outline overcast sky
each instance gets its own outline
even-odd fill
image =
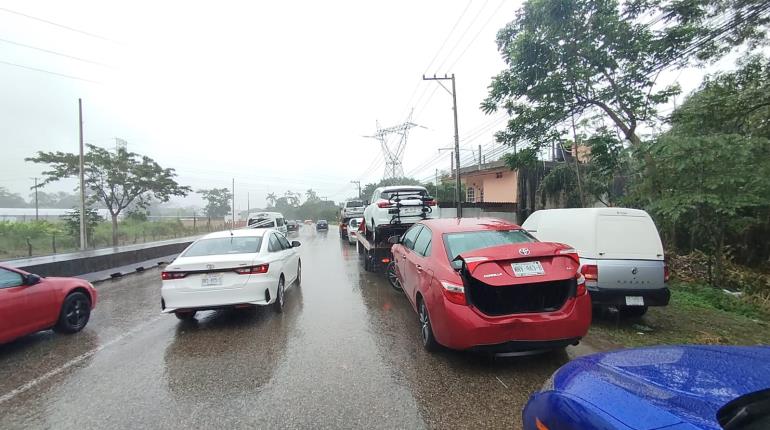
[[[27,197],[32,176],[39,176],[44,167],[23,161],[39,150],[77,151],[77,98],[83,98],[85,142],[114,148],[116,136],[127,141],[129,150],[150,156],[163,166],[176,168],[180,183],[197,188],[229,187],[235,177],[238,209],[245,208],[247,191],[253,206],[262,206],[267,192],[316,190],[320,195],[337,200],[356,194],[351,181],[374,182],[383,176],[383,158],[377,141],[363,137],[375,133],[377,120],[383,128],[403,122],[414,108],[412,121],[424,127],[411,130],[404,158],[405,174],[422,179],[432,178],[436,168],[449,168],[449,152],[438,157],[438,148],[453,144],[451,97],[434,82],[422,82],[422,73],[456,73],[461,145],[469,149],[483,143],[485,153],[494,154],[493,133],[504,125],[501,116],[486,116],[478,109],[491,78],[504,67],[495,43],[495,32],[512,19],[520,0],[460,1],[310,1],[276,2],[40,1],[4,0],[0,7],[79,30],[74,31],[0,9],[0,136],[3,152],[0,162],[0,185]],[[74,181],[49,186],[47,191],[73,190]],[[82,61],[13,44],[19,43],[87,60]],[[70,76],[65,77],[5,64],[11,63]],[[195,194],[179,204],[200,204]],[[700,79],[688,79],[684,84],[692,88]],[[462,157],[470,163],[471,153],[463,150]]]

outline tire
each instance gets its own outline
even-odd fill
[[[372,244],[376,244],[376,228],[374,223],[374,219],[371,220],[372,224],[372,228],[371,230],[372,236]]]
[[[297,287],[301,287],[301,282],[302,278],[301,269],[302,269],[301,264],[301,260],[298,260],[298,264],[297,273],[296,277],[295,284]]]
[[[189,321],[194,320],[197,312],[197,311],[192,310],[194,311],[178,311],[174,312],[175,316],[180,320],[185,321]]]
[[[368,251],[364,253],[364,267],[365,271],[370,272],[374,272],[375,270],[374,265],[373,258]]]
[[[648,306],[623,306],[620,310],[622,316],[626,317],[637,318],[642,316],[648,311]]]
[[[427,307],[425,304],[424,300],[420,299],[418,310],[421,328],[421,338],[424,349],[430,352],[434,352],[439,349],[439,345],[434,336]]]
[[[273,304],[273,308],[278,314],[283,312],[285,296],[285,288],[284,284],[285,284],[284,278],[285,277],[281,276],[276,292],[276,298]]]
[[[403,292],[403,289],[398,278],[397,273],[395,262],[391,261],[388,265],[386,271],[386,275],[389,283],[391,287],[395,289],[396,291]]]
[[[58,320],[54,328],[55,332],[70,334],[81,331],[86,325],[90,319],[91,303],[89,297],[85,294],[81,292],[72,292],[63,301]]]

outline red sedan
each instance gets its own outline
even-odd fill
[[[0,266],[0,343],[5,343],[25,335],[39,331],[53,328],[57,332],[74,333],[84,329],[97,300],[97,292],[89,282],[76,278],[43,277],[13,268]]]
[[[423,346],[432,351],[440,345],[453,349],[492,352],[511,352],[564,347],[576,343],[587,333],[591,320],[591,302],[586,290],[583,277],[577,272],[579,261],[576,251],[563,244],[540,242],[516,225],[502,220],[489,218],[427,219],[415,224],[400,237],[391,239],[397,280],[420,318]]]

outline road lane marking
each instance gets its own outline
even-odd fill
[[[509,388],[500,378],[496,376],[496,379],[507,389]],[[0,402],[1,404],[1,400]]]
[[[78,364],[89,358],[108,347],[117,343],[141,330],[147,326],[159,320],[161,315],[137,326],[130,330],[107,342],[80,355],[60,366],[32,380],[1,396],[0,397],[0,405],[23,393],[45,381]]]

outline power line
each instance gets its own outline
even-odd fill
[[[468,50],[473,44],[482,32],[484,31],[491,21],[497,14],[497,13],[508,0],[502,0],[494,11],[490,15],[486,21],[464,49],[457,58],[447,69],[452,69],[460,60]]]
[[[30,70],[49,74],[67,78],[77,80],[98,84],[101,84],[101,82],[96,81],[71,75],[64,74],[47,70],[18,64],[4,61],[0,60],[0,64],[3,64],[17,67]]]
[[[441,70],[446,62],[450,57],[452,52],[457,48],[467,33],[487,6],[490,0],[486,0],[485,2],[473,18],[462,34],[458,39],[454,46],[450,50],[450,55],[446,57],[442,63],[436,68]]]
[[[116,41],[87,31],[82,30],[69,26],[61,24],[45,19],[37,17],[20,12],[5,8],[0,7],[0,11],[2,11],[24,17],[29,19],[38,21],[74,32],[89,36],[95,38],[107,41],[118,44],[120,43]]]
[[[43,52],[64,57],[83,62],[97,65],[109,68],[114,68],[107,64],[74,56],[51,50],[21,43],[1,38],[0,37],[0,42],[11,44],[18,46]]]

